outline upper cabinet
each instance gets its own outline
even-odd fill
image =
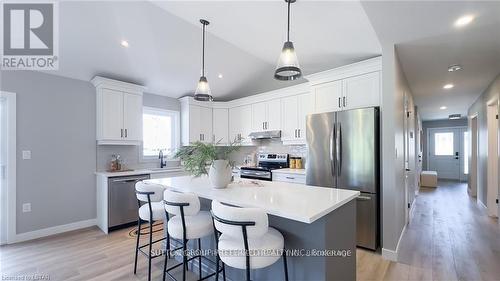
[[[252,131],[256,132],[261,131],[280,130],[281,126],[281,108],[280,99],[275,99],[267,101],[252,104]]]
[[[229,141],[240,141],[244,145],[248,145],[252,143],[248,136],[252,131],[252,105],[244,105],[240,106],[233,107],[229,109]]]
[[[143,101],[142,97],[145,87],[133,84],[96,76],[91,82],[96,86],[97,117],[96,130],[97,142],[101,145],[139,145],[142,140],[142,113]]]
[[[181,135],[182,145],[189,145],[195,142],[209,143],[213,142],[212,125],[212,108],[200,105],[193,103],[188,99],[181,99]]]
[[[314,113],[315,107],[315,100],[314,95],[307,93],[303,93],[295,96],[285,97],[281,99],[281,116],[282,124],[281,128],[282,132],[282,140],[284,144],[305,144],[306,140],[306,118],[308,114]]]
[[[224,108],[213,108],[213,136],[214,142],[220,145],[227,145],[230,143],[229,136],[229,114],[228,109]]]
[[[326,83],[314,87],[315,101],[316,105],[315,106],[316,112],[320,113],[321,112],[329,112],[342,110],[342,99],[343,95],[342,86],[342,80],[335,81]]]
[[[343,80],[344,95],[343,98],[343,108],[347,110],[349,109],[379,106],[380,104],[380,92],[381,94],[380,72],[374,72],[366,74],[352,77]]]

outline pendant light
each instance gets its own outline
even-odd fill
[[[284,0],[288,3],[287,26],[287,40],[284,44],[278,62],[277,67],[275,71],[274,78],[278,80],[288,81],[289,80],[295,80],[301,77],[302,74],[300,68],[296,53],[295,52],[293,44],[290,40],[289,36],[290,34],[290,5],[297,0]]]
[[[200,101],[213,101],[213,97],[212,97],[210,88],[208,82],[207,78],[205,76],[205,28],[209,23],[210,22],[204,19],[200,19],[201,24],[203,25],[202,34],[202,71],[201,76],[198,83],[197,88],[194,95],[194,99]]]

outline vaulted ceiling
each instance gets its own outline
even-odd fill
[[[96,74],[146,85],[151,93],[177,97],[193,93],[200,73],[201,55],[201,30],[200,17],[212,21],[207,30],[206,71],[215,100],[228,100],[304,82],[304,79],[292,83],[273,80],[274,69],[285,38],[286,22],[286,3],[282,1],[233,1],[229,2],[209,1],[192,2],[188,1],[60,1],[59,11],[60,21],[59,27],[60,69],[50,73],[88,81]],[[298,1],[292,8],[292,28],[291,39],[295,45],[303,73],[309,74],[381,55],[381,48],[375,33],[359,2]],[[121,40],[127,40],[130,46],[126,49],[120,45]]]

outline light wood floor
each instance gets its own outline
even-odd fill
[[[500,280],[500,227],[497,219],[490,218],[485,214],[485,210],[477,205],[475,199],[468,197],[465,185],[451,182],[440,182],[440,187],[436,189],[422,189],[417,199],[412,220],[402,240],[398,263],[390,262],[381,258],[380,254],[362,250],[357,251],[358,263],[357,280]],[[139,257],[138,275],[133,275],[133,254],[136,240],[129,235],[130,228],[105,235],[96,227],[86,229],[22,243],[0,247],[0,271],[2,278],[26,275],[36,273],[49,276],[52,281],[59,280],[147,280],[147,263],[144,257]],[[153,280],[160,280],[163,258],[157,258],[153,266]]]

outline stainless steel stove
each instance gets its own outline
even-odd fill
[[[289,158],[288,154],[270,154],[266,153],[264,154],[258,154],[257,159],[257,167],[241,167],[240,172],[240,177],[243,178],[263,180],[272,181],[272,170],[274,169],[289,168]]]

